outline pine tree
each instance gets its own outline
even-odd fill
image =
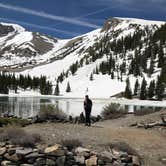
[[[59,82],[57,82],[55,89],[54,95],[55,94],[57,96],[59,96],[60,92],[59,87]]]
[[[147,93],[146,89],[147,83],[144,77],[141,85],[140,98],[142,100],[146,100],[147,98]]]
[[[126,86],[125,90],[124,95],[127,99],[132,99],[132,91],[131,91],[129,78],[127,78],[126,82]]]
[[[140,88],[140,85],[138,79],[137,79],[135,83],[134,91],[134,95],[138,95],[138,92]]]
[[[71,92],[71,90],[70,83],[68,81],[66,90],[67,94],[69,92]]]
[[[148,73],[150,78],[152,74],[153,74],[154,70],[154,59],[152,55],[151,57],[149,70]]]
[[[161,77],[159,75],[158,78],[156,85],[156,96],[158,100],[162,100],[164,95],[165,88],[165,84],[161,81]]]
[[[91,73],[89,80],[92,81],[93,81],[93,74]]]
[[[155,93],[155,81],[153,79],[150,83],[148,90],[148,98],[151,99],[154,97]]]

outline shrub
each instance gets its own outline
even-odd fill
[[[0,137],[0,141],[9,142],[12,144],[17,145],[23,146],[26,147],[34,147],[36,143],[41,141],[40,136],[36,134],[34,135],[35,134],[30,134],[26,133],[23,129],[15,127],[16,128],[12,127],[7,127],[9,128],[4,128],[1,130]]]
[[[62,145],[68,148],[69,151],[70,149],[70,151],[75,148],[81,146],[82,146],[82,142],[81,142],[77,139],[64,139],[66,140],[62,140],[61,143]]]
[[[127,110],[123,109],[120,105],[121,104],[112,103],[107,105],[103,108],[103,109],[101,113],[101,116],[105,119],[114,119],[119,118],[125,116],[126,113],[127,115]]]
[[[0,117],[0,124],[1,128],[3,126],[11,125],[15,125],[18,126],[23,127],[31,123],[30,120],[18,118],[16,118],[10,117],[12,118],[4,117]]]
[[[136,150],[131,147],[131,146],[124,142],[115,142],[117,143],[112,143],[107,146],[111,149],[117,149],[115,150],[126,152],[130,155],[132,155],[139,156]]]
[[[42,105],[40,110],[38,114],[39,118],[40,119],[44,121],[51,120],[65,120],[67,119],[67,115],[63,112],[64,111],[57,106],[49,105]]]
[[[160,110],[161,109],[157,110],[154,110],[150,108],[141,108],[143,109],[135,110],[134,111],[134,115],[139,116],[144,116],[145,115],[154,113]]]

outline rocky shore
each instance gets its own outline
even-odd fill
[[[105,166],[103,165],[110,166],[140,166],[141,164],[139,157],[134,154],[130,154],[124,151],[119,150],[115,148],[109,148],[109,149],[105,151],[99,152],[82,147],[77,147],[71,150],[59,144],[56,144],[52,146],[43,149],[35,148],[30,148],[22,147],[14,145],[8,145],[4,143],[0,143],[0,160],[1,166],[10,166],[14,165],[21,166]]]

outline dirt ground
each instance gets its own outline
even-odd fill
[[[159,116],[161,112],[139,117],[133,115],[129,115],[124,118],[117,119],[104,121],[93,124],[92,127],[86,127],[83,125],[73,124],[51,123],[39,124],[35,124],[25,127],[25,130],[32,133],[38,133],[42,136],[43,140],[46,144],[54,144],[59,142],[64,139],[77,139],[82,142],[84,146],[94,149],[102,150],[107,143],[121,142],[125,142],[135,149],[143,159],[145,166],[164,166],[165,164],[160,161],[160,158],[166,158],[166,129],[159,128],[155,129],[142,129],[131,127],[129,125],[136,122],[150,122],[160,120],[160,116]]]

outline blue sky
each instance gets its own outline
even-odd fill
[[[102,26],[104,22],[107,18],[114,17],[130,17],[147,19],[154,20],[159,20],[166,21],[166,0],[0,0],[0,22],[8,22],[20,24],[30,31],[36,31],[50,35],[60,38],[71,38],[78,35],[91,31]]]

